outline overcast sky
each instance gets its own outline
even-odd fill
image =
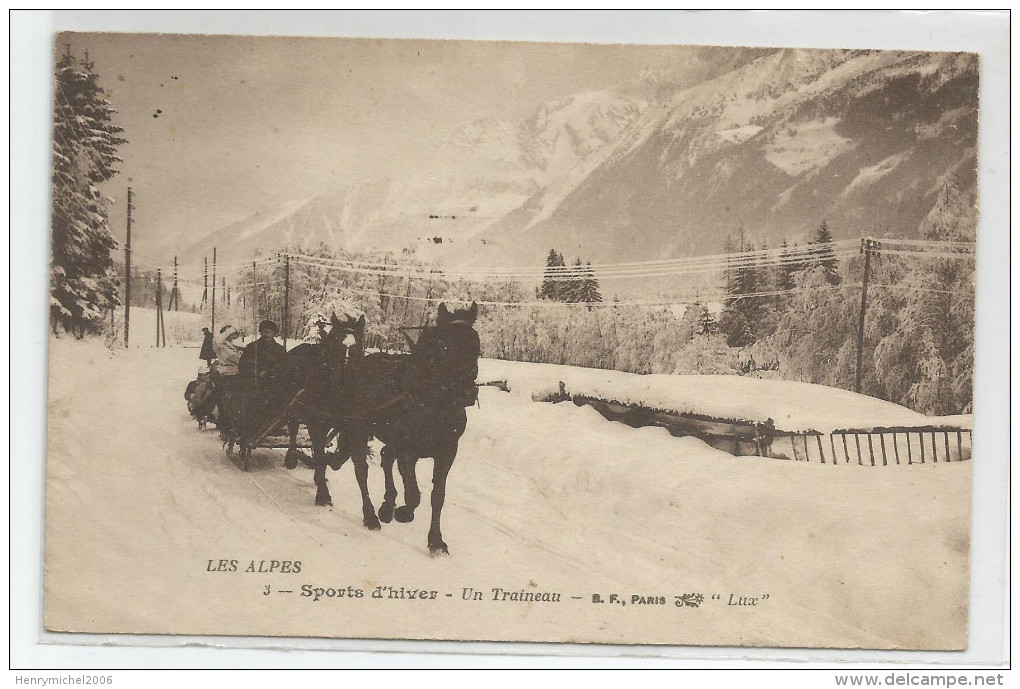
[[[642,68],[683,57],[684,48],[667,47],[270,37],[221,37],[145,34],[59,34],[55,39],[58,54],[68,43],[76,56],[88,51],[129,142],[120,149],[125,163],[107,191],[115,202],[110,215],[115,235],[123,238],[125,189],[130,183],[136,196],[133,231],[139,248],[174,249],[232,221],[286,201],[309,197],[348,182],[393,175],[425,164],[436,147],[471,120],[482,117],[517,118],[528,116],[539,103],[573,93],[606,88],[637,75]]]

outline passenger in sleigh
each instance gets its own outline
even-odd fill
[[[263,320],[259,326],[260,338],[246,347],[240,358],[239,373],[244,388],[245,400],[245,417],[251,421],[254,426],[260,426],[267,421],[270,414],[277,413],[285,403],[289,389],[290,372],[285,348],[275,340],[279,332],[278,326],[272,320]],[[245,430],[248,435],[258,431],[253,427]]]
[[[214,373],[214,380],[219,393],[220,412],[217,418],[217,425],[222,439],[226,440],[239,415],[239,392],[236,380],[240,355],[244,348],[237,342],[240,338],[240,333],[230,324],[221,327],[219,333],[214,337],[212,345],[215,358],[210,368]]]

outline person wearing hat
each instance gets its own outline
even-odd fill
[[[207,365],[216,357],[213,348],[213,334],[207,327],[203,327],[203,340],[200,352],[200,359],[205,361]]]
[[[240,373],[248,381],[263,381],[279,372],[286,362],[286,349],[274,339],[279,333],[279,327],[271,320],[263,320],[259,325],[260,338],[246,348],[240,358],[239,367]]]
[[[212,346],[215,356],[217,373],[221,376],[232,376],[237,375],[241,354],[245,348],[238,343],[241,334],[231,325],[227,324],[221,327],[219,332],[213,339]]]
[[[212,347],[216,357],[212,369],[216,374],[216,384],[219,394],[222,414],[218,415],[217,424],[222,438],[226,439],[240,408],[237,402],[239,392],[237,388],[236,380],[242,351],[244,347],[237,342],[240,338],[240,333],[232,325],[226,324],[220,328],[219,333],[213,338]]]
[[[270,410],[278,406],[285,391],[287,356],[285,348],[274,339],[280,330],[272,320],[263,320],[259,325],[260,338],[246,347],[240,359],[239,370],[245,386],[245,391],[255,405],[256,415],[261,417]]]

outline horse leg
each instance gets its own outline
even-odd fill
[[[380,522],[376,514],[375,509],[370,497],[368,486],[368,460],[369,450],[367,437],[362,443],[359,437],[357,447],[352,449],[351,456],[355,469],[355,473],[362,496],[363,506],[363,525],[370,530],[380,530]]]
[[[385,487],[384,500],[379,509],[378,516],[381,522],[388,523],[392,520],[397,492],[393,478],[393,465],[396,457],[392,449],[388,446],[384,446],[381,451],[381,465],[384,473],[385,481]]]
[[[440,523],[442,510],[445,502],[446,480],[456,455],[456,446],[453,450],[437,454],[434,459],[433,480],[433,487],[431,497],[431,505],[432,509],[430,530],[428,536],[428,545],[431,556],[435,556],[449,553],[447,544],[443,541]]]
[[[288,469],[293,469],[297,467],[298,463],[303,455],[297,447],[297,437],[299,426],[299,419],[295,416],[289,416],[286,421],[288,429],[289,439],[289,446],[285,458],[284,466]]]
[[[397,522],[406,523],[413,521],[415,508],[420,504],[421,494],[417,484],[416,471],[417,458],[404,454],[400,454],[397,459],[398,467],[404,487],[404,505],[396,508],[394,515]]]
[[[314,482],[317,488],[315,504],[319,506],[332,506],[331,497],[327,485],[327,480],[325,476],[326,460],[324,448],[326,430],[318,425],[313,425],[308,428],[313,450]]]

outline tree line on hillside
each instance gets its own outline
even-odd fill
[[[939,247],[942,257],[887,255],[880,250],[871,255],[868,299],[863,332],[861,392],[935,416],[971,412],[973,400],[975,266],[972,261],[949,258],[955,249]],[[821,249],[802,264],[794,263],[768,268],[742,267],[746,275],[727,274],[728,298],[718,326],[730,346],[740,348],[747,362],[745,374],[780,377],[853,390],[857,373],[857,332],[860,316],[864,255],[838,261],[826,247],[832,237],[823,221],[812,242]],[[919,229],[920,236],[928,241],[974,243],[976,222],[974,199],[951,181],[945,184],[935,205]],[[781,290],[787,293],[744,298],[740,295]]]
[[[592,367],[642,373],[743,375],[805,381],[853,390],[856,372],[856,342],[863,264],[863,256],[839,259],[832,247],[832,232],[823,220],[805,250],[781,244],[779,265],[746,260],[725,272],[726,299],[717,319],[704,301],[657,307],[626,305],[612,300],[597,307],[553,289],[570,281],[553,269],[536,289],[517,282],[481,283],[447,279],[438,266],[428,266],[408,250],[400,255],[335,251],[323,245],[311,254],[327,262],[291,262],[290,337],[312,336],[315,317],[352,307],[366,314],[369,347],[401,351],[406,345],[401,328],[431,324],[439,301],[482,302],[477,324],[484,357]],[[972,262],[933,257],[882,256],[881,251],[871,257],[871,288],[864,334],[862,392],[934,415],[970,412],[972,404],[974,271]],[[973,242],[973,202],[950,182],[921,229],[923,238],[939,241]],[[245,323],[267,317],[283,319],[283,262],[263,271],[263,287],[240,290],[249,311],[239,312],[240,299],[234,298],[238,321]],[[725,243],[738,254],[757,249],[742,232]],[[393,274],[369,274],[348,268],[359,263],[393,267]],[[428,279],[406,275],[408,265],[429,272]],[[551,251],[546,266],[563,267],[562,256]],[[251,298],[256,300],[256,314],[250,314]]]

